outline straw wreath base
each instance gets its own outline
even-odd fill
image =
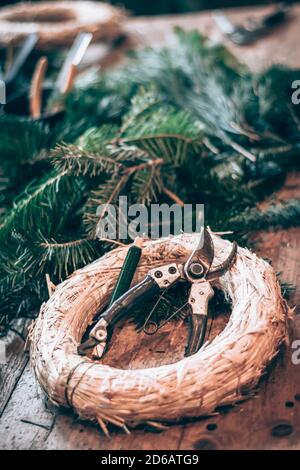
[[[229,322],[223,331],[210,342],[206,342],[198,353],[169,365],[137,370],[121,370],[77,355],[77,347],[85,331],[97,313],[107,303],[127,251],[126,246],[111,251],[95,262],[76,272],[58,287],[47,303],[43,304],[31,336],[31,362],[38,381],[54,404],[73,407],[81,417],[98,421],[105,433],[109,422],[126,429],[142,422],[173,421],[181,418],[210,414],[217,406],[234,403],[256,386],[267,365],[275,356],[280,345],[286,340],[287,330],[288,307],[282,297],[275,273],[271,266],[246,249],[238,248],[236,261],[229,272],[218,281],[218,285],[232,301],[232,311]],[[134,282],[141,280],[150,268],[175,261],[184,261],[199,240],[193,235],[184,234],[173,238],[144,242],[143,253]],[[218,264],[227,257],[232,247],[231,243],[212,234],[216,252],[214,264]]]
[[[46,49],[59,46],[69,45],[74,39],[77,34],[81,32],[89,32],[93,33],[93,39],[110,40],[116,37],[121,32],[121,23],[124,18],[124,12],[120,9],[104,3],[88,1],[62,1],[57,2],[23,3],[6,7],[0,9],[0,45],[5,46],[12,44],[16,44],[25,39],[28,34],[33,33],[37,33],[38,37],[38,47],[42,49]]]

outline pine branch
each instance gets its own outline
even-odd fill
[[[61,144],[56,147],[52,153],[54,165],[58,171],[68,174],[73,174],[77,176],[83,176],[88,175],[91,177],[102,174],[103,172],[108,173],[122,170],[126,167],[116,158],[112,158],[107,151],[106,154],[92,153],[91,151],[87,151],[77,146],[69,144],[70,145]]]
[[[9,278],[6,279],[6,282],[0,280],[0,308],[1,312],[0,319],[0,336],[5,334],[12,320],[19,317],[31,317],[37,313],[42,301],[47,299],[46,294],[43,293],[43,284],[38,280],[32,281],[27,278],[25,283],[21,276],[13,289]]]
[[[127,129],[131,127],[137,119],[142,117],[147,114],[155,108],[160,104],[160,98],[154,88],[148,89],[141,87],[137,94],[132,97],[131,101],[130,110],[125,115],[122,120],[123,122],[120,130],[119,135],[126,133]]]
[[[161,177],[160,165],[153,165],[149,168],[145,168],[137,171],[133,177],[131,189],[133,200],[138,203],[147,205],[154,201],[157,201],[158,197],[162,190],[163,184]]]
[[[17,118],[11,115],[0,116],[0,164],[5,166],[6,168],[11,167],[11,159],[12,159],[19,164],[27,161],[31,161],[37,158],[50,147],[52,139],[49,127],[48,126],[36,121],[32,121],[22,118]],[[16,136],[16,129],[17,131],[17,139]]]
[[[87,232],[91,238],[95,238],[96,234],[98,235],[100,223],[106,215],[106,212],[109,205],[117,206],[118,199],[123,189],[130,179],[130,173],[126,172],[122,176],[113,174],[110,179],[109,179],[97,189],[92,191],[85,205],[83,219]],[[102,209],[99,214],[99,207],[102,206]]]
[[[67,214],[70,207],[74,206],[74,201],[78,199],[83,190],[83,185],[81,181],[68,176],[66,171],[60,173],[54,172],[51,175],[32,187],[27,188],[26,192],[19,197],[11,211],[4,218],[0,226],[0,241],[6,238],[16,227],[18,231],[29,234],[32,233],[38,233],[42,226],[44,233],[52,234],[61,229],[64,223],[64,217],[61,217],[63,211]]]
[[[262,151],[270,142],[282,145],[282,122],[287,122],[285,135],[293,135],[293,140],[297,140],[296,134],[300,135],[290,105],[290,92],[292,80],[297,72],[282,70],[275,67],[263,74],[252,74],[238,63],[223,47],[211,47],[208,41],[197,32],[186,33],[177,29],[178,42],[174,48],[149,49],[135,53],[133,58],[126,67],[119,71],[108,74],[107,81],[111,90],[126,90],[128,101],[138,85],[148,88],[155,83],[155,90],[161,98],[161,103],[171,103],[181,110],[186,109],[201,122],[206,135],[212,138],[216,147],[226,146],[253,163],[259,150],[249,148],[255,143]],[[275,129],[272,114],[273,107],[276,111],[276,120],[281,123],[280,133],[278,125]],[[263,110],[264,105],[268,111]],[[270,100],[271,95],[274,102]]]
[[[186,159],[189,151],[196,153],[201,147],[201,143],[180,135],[172,134],[164,134],[160,133],[158,134],[152,134],[136,137],[122,139],[121,142],[127,146],[130,145],[130,146],[134,145],[152,158],[163,158],[167,161],[173,161],[174,164],[178,164],[182,161]]]
[[[136,164],[144,162],[148,160],[149,156],[147,152],[141,149],[134,145],[130,145],[121,140],[117,139],[107,144],[107,150],[109,151],[111,158],[121,162],[125,165],[129,165],[133,163],[137,163]]]
[[[179,164],[186,159],[189,153],[200,153],[202,146],[202,137],[199,126],[191,117],[189,113],[177,111],[169,107],[165,108],[163,107],[158,110],[143,117],[139,116],[137,120],[133,120],[127,125],[126,129],[117,141],[121,145],[133,145],[148,154],[149,158],[163,158],[166,162],[169,161]]]
[[[88,264],[103,253],[103,249],[98,241],[86,238],[64,241],[58,241],[54,239],[47,239],[41,236],[40,235],[40,240],[35,242],[32,250],[23,261],[25,271],[27,266],[34,267],[36,274],[44,276],[46,272],[51,272],[51,276],[56,279],[61,280],[77,269]]]
[[[254,231],[278,227],[287,228],[292,226],[296,226],[300,224],[300,199],[291,199],[290,201],[274,204],[264,211],[260,211],[255,208],[246,209],[244,212],[229,219],[227,225],[231,230]]]
[[[100,188],[92,191],[85,205],[83,220],[87,228],[89,234],[93,239],[98,231],[101,222],[106,215],[107,210],[110,205],[114,206],[118,221],[118,199],[124,189],[131,179],[136,191],[139,191],[139,183],[134,179],[136,175],[140,175],[144,173],[153,175],[153,178],[148,179],[148,189],[144,188],[140,188],[140,196],[144,190],[144,195],[150,196],[155,190],[152,185],[157,188],[161,186],[159,180],[157,168],[164,163],[162,159],[154,159],[135,165],[130,166],[125,169],[122,174],[114,174],[103,184],[101,184]],[[102,206],[100,213],[99,212],[99,207]]]
[[[99,126],[90,128],[86,131],[80,135],[80,136],[77,140],[78,147],[83,150],[92,152],[93,153],[107,153],[106,151],[108,143],[113,140],[116,136],[118,132],[118,127],[114,125],[110,124],[106,124]]]

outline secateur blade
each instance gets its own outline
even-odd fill
[[[205,278],[209,281],[215,280],[225,274],[231,267],[235,260],[237,251],[237,243],[233,242],[232,248],[230,253],[226,259],[223,262],[216,266],[212,269],[210,269]]]
[[[212,239],[207,229],[208,228],[203,228],[200,235],[200,240],[197,246],[192,253],[188,259],[184,266],[184,273],[189,281],[193,282],[194,277],[199,277],[204,278],[209,271],[211,267],[214,257],[214,247]]]

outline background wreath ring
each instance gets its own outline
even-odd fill
[[[13,44],[17,44],[24,40],[29,33],[38,33],[38,48],[43,49],[49,49],[61,46],[71,45],[73,41],[78,33],[85,32],[93,33],[93,40],[111,40],[121,33],[121,23],[125,17],[125,13],[122,9],[114,7],[106,3],[79,1],[74,2],[70,1],[54,2],[46,2],[37,3],[22,3],[2,8],[0,14],[0,44],[6,46]],[[46,21],[48,15],[50,21]],[[55,22],[55,14],[58,18]]]

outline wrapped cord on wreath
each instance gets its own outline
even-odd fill
[[[143,422],[168,422],[182,418],[209,414],[218,406],[234,403],[256,386],[266,367],[278,352],[280,346],[287,338],[287,323],[289,310],[281,295],[280,289],[273,267],[245,248],[238,248],[236,262],[226,274],[218,280],[218,287],[232,300],[232,312],[228,323],[223,331],[211,341],[207,341],[197,353],[172,364],[137,370],[121,370],[78,355],[77,348],[87,328],[97,314],[107,303],[127,252],[127,246],[113,250],[93,263],[77,271],[68,279],[58,286],[48,302],[43,305],[31,335],[31,362],[37,379],[54,404],[73,407],[81,417],[98,421],[102,429],[107,432],[106,423],[112,423],[125,429]],[[183,234],[172,238],[144,242],[142,257],[133,283],[142,279],[150,268],[176,261],[185,261],[195,245],[196,235]],[[212,234],[215,250],[215,264],[220,263],[231,251],[232,243]]]

